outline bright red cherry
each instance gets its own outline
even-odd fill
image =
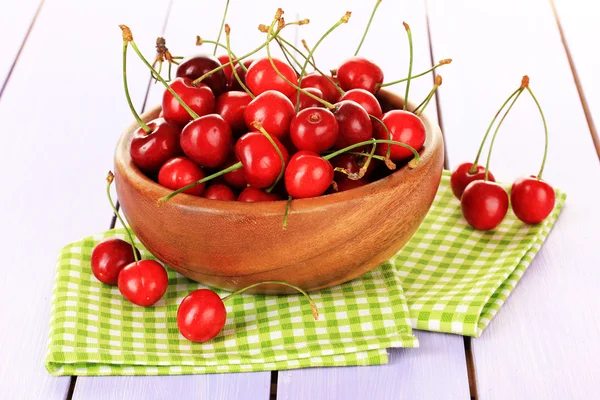
[[[337,102],[340,97],[340,93],[332,81],[335,80],[331,77],[326,77],[317,72],[312,72],[303,77],[300,86],[305,89],[308,88],[315,88],[321,91],[324,99],[329,102],[333,103]]]
[[[362,106],[368,114],[380,119],[383,117],[382,109],[380,104],[376,97],[370,92],[366,90],[362,89],[351,89],[344,94],[340,99],[340,101],[345,100],[350,100],[355,102]]]
[[[194,80],[202,76],[206,73],[222,65],[221,63],[215,56],[204,54],[200,54],[186,59],[180,64],[177,70],[177,77],[185,77]],[[227,78],[225,73],[223,70],[219,70],[203,79],[202,83],[208,85],[214,94],[217,96],[224,92],[227,84]]]
[[[228,185],[218,183],[217,184],[213,184],[207,187],[203,194],[203,197],[214,200],[231,201],[236,201],[236,196],[232,189],[227,186]]]
[[[186,157],[175,157],[164,164],[161,168],[158,175],[158,183],[163,186],[172,190],[177,190],[201,179],[205,177],[203,170],[197,165]],[[205,187],[205,183],[201,183],[183,192],[188,194],[198,196],[202,195]]]
[[[244,91],[244,90],[241,86],[238,81],[235,77],[232,72],[231,78],[231,82],[228,86],[229,90]],[[246,72],[239,63],[235,67],[236,72],[242,82],[242,83],[246,84]],[[245,60],[241,63],[248,69],[255,60]]]
[[[310,107],[323,107],[323,105],[319,102],[302,91],[300,94],[300,103],[299,110],[303,110]],[[319,98],[323,99],[323,95],[320,89],[310,87],[303,90]],[[295,109],[298,97],[296,92],[289,97]]]
[[[465,189],[461,198],[461,207],[463,215],[466,220],[473,228],[484,231],[493,229],[501,223],[506,215],[508,209],[509,201],[508,195],[505,189],[497,183],[488,181],[477,180],[470,183]]]
[[[202,83],[197,86],[193,86],[191,78],[176,78],[170,85],[171,87],[192,110],[200,116],[206,115],[213,112],[215,103],[215,97],[209,87]],[[192,117],[171,93],[168,89],[164,91],[162,103],[162,107],[165,119],[181,124],[185,124],[190,121]]]
[[[285,186],[288,194],[294,198],[303,198],[316,197],[322,195],[333,182],[334,172],[332,165],[326,160],[317,154],[311,151],[302,150],[296,153],[290,160],[285,172]]]
[[[548,217],[554,208],[555,204],[555,191],[548,183],[534,176],[518,178],[513,184],[511,188],[511,205],[516,216],[522,221],[528,224],[538,224]]]
[[[248,183],[246,179],[245,173],[243,168],[241,168],[227,173],[223,176],[224,180],[228,185],[238,189],[242,189],[247,187]],[[223,168],[227,168],[239,162],[234,152],[232,152],[223,166]]]
[[[215,112],[221,116],[228,124],[234,133],[244,133],[246,130],[246,126],[244,118],[244,113],[247,106],[252,100],[252,99],[248,93],[241,91],[230,91],[222,94],[217,98]]]
[[[147,173],[156,173],[166,161],[182,153],[179,139],[181,130],[177,125],[169,122],[161,118],[159,118],[147,123],[152,132],[146,133],[141,127],[134,133],[130,148],[130,154],[135,165],[143,171]]]
[[[399,110],[391,110],[384,114],[382,121],[388,129],[391,135],[391,140],[401,142],[411,146],[418,151],[422,148],[426,138],[426,131],[423,122],[415,115],[407,111]],[[414,155],[412,151],[404,147],[397,145],[392,145],[390,157],[393,161],[401,161],[412,158]],[[374,136],[378,139],[389,139],[388,132],[378,123],[376,122]],[[382,143],[377,146],[377,153],[383,157],[387,154],[388,144]]]
[[[120,272],[124,267],[135,261],[133,250],[131,244],[123,240],[113,237],[104,240],[97,244],[92,251],[91,258],[91,268],[94,275],[99,281],[105,284],[115,286]]]
[[[281,152],[284,159],[284,165],[282,165],[280,156],[266,136],[259,132],[251,132],[244,135],[236,142],[235,149],[236,156],[242,163],[246,178],[249,185],[255,188],[268,188],[276,181],[282,169],[286,165],[289,160],[289,156],[287,150],[276,137],[271,137]]]
[[[322,153],[332,147],[338,138],[338,124],[333,113],[325,108],[311,107],[303,110],[293,117],[290,126],[290,137],[295,147],[299,150],[308,150],[318,154]]]
[[[267,58],[263,58],[255,61],[251,64],[246,75],[246,84],[252,93],[258,96],[260,94],[270,90],[275,90],[280,92],[287,97],[291,96],[296,90],[296,89],[280,77],[272,66],[271,61]],[[273,58],[272,60],[279,72],[295,85],[297,85],[298,78],[294,70],[286,63],[280,60]]]
[[[341,192],[342,192],[366,185],[367,183],[368,185],[368,181],[366,178],[362,178],[358,180],[354,180],[350,179],[346,176],[342,176],[344,177],[336,178],[336,182],[338,190],[336,191]]]
[[[264,190],[251,187],[248,187],[241,192],[237,200],[241,202],[254,202],[275,201],[283,199],[277,194],[275,193],[266,193]]]
[[[460,200],[466,186],[473,181],[478,180],[485,180],[485,166],[477,165],[475,173],[469,173],[473,165],[472,163],[462,163],[453,170],[450,181],[453,194]],[[488,181],[495,182],[495,178],[489,170],[488,175]]]
[[[295,110],[291,101],[283,94],[274,90],[270,90],[260,94],[248,104],[244,114],[246,125],[251,131],[258,131],[252,124],[255,121],[260,123],[267,132],[273,137],[282,138],[287,135],[292,117],[295,115]]]
[[[365,141],[371,139],[373,134],[372,126],[370,118],[366,111],[357,102],[346,100],[337,103],[334,112],[335,117],[338,123],[339,134],[335,144],[335,148],[340,149],[344,148],[350,145]],[[360,149],[355,150],[359,151]]]
[[[374,63],[362,57],[357,57],[356,56],[348,59],[341,64],[337,71],[337,78],[340,86],[343,90],[348,91],[352,89],[364,89],[374,94],[379,90],[378,84],[384,83],[383,82],[384,77],[382,69]]]
[[[177,325],[180,332],[185,338],[193,342],[201,343],[208,341],[218,335],[223,328],[226,322],[226,309],[222,300],[216,293],[208,289],[199,289],[187,295],[179,305],[177,313]]]
[[[226,160],[232,148],[233,139],[231,130],[229,126],[222,117],[216,114],[211,114],[199,118],[186,125],[181,134],[181,147],[186,155],[194,162],[204,167],[214,168],[223,164]]]
[[[163,266],[155,260],[142,260],[140,261],[131,263],[122,269],[118,277],[118,286],[121,293],[125,298],[134,304],[145,307],[151,306],[160,300],[166,291],[168,284],[168,276]]]

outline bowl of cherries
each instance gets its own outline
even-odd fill
[[[232,291],[261,281],[285,281],[311,291],[346,282],[371,270],[390,258],[413,236],[431,206],[440,181],[443,165],[443,139],[439,127],[422,112],[442,81],[438,75],[432,92],[418,107],[407,100],[411,78],[426,74],[413,74],[410,64],[404,98],[384,88],[398,82],[384,82],[383,70],[373,62],[357,55],[349,58],[329,74],[317,69],[312,55],[318,45],[303,52],[284,39],[285,26],[306,24],[308,20],[286,23],[279,9],[270,25],[259,25],[267,40],[250,53],[237,57],[229,46],[231,30],[225,23],[225,43],[206,41],[224,49],[224,56],[201,54],[184,59],[170,55],[162,39],[158,60],[178,64],[175,78],[168,83],[139,51],[129,28],[122,26],[125,92],[136,120],[121,136],[115,152],[115,180],[119,202],[133,232],[155,257],[190,279]],[[162,103],[138,117],[128,96],[125,57],[130,46],[165,87]],[[264,285],[257,288],[262,292],[286,292],[286,287]],[[282,50],[285,59],[272,56],[273,45]],[[350,14],[346,13],[332,28],[347,22]],[[267,56],[255,55],[266,48]],[[410,27],[405,25],[410,44]]]

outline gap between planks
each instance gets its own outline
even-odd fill
[[[598,157],[600,158],[600,138],[587,102],[579,76],[567,42],[554,0],[549,0],[562,42],[568,61],[582,106],[584,113]]]

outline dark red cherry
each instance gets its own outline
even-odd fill
[[[299,111],[310,107],[323,107],[323,105],[319,102],[302,91],[300,94],[300,102]],[[306,88],[305,91],[313,95],[323,99],[323,95],[321,91],[315,88]],[[298,97],[296,92],[289,97],[295,109],[297,102]]]
[[[248,187],[241,192],[237,200],[241,202],[255,202],[274,201],[281,200],[281,198],[278,194],[274,193],[266,193],[264,190],[251,187]]]
[[[200,116],[206,115],[213,112],[215,103],[215,98],[210,88],[202,83],[195,87],[189,78],[176,78],[170,85],[171,87],[192,110]],[[172,121],[182,125],[192,120],[192,117],[171,93],[167,90],[164,91],[162,103],[162,109],[165,117],[168,121]]]
[[[333,103],[337,102],[340,97],[340,93],[332,81],[335,80],[331,77],[326,77],[317,72],[311,72],[302,78],[301,84],[301,88],[313,88],[317,89],[321,91],[324,99],[329,102]]]
[[[470,183],[465,189],[461,198],[461,207],[463,215],[468,223],[474,228],[478,230],[491,230],[498,226],[503,220],[507,213],[509,202],[509,198],[505,189],[497,183],[487,181],[477,180]]]
[[[96,245],[92,251],[91,258],[91,268],[94,275],[99,281],[108,285],[116,286],[120,271],[126,266],[135,261],[133,250],[131,244],[118,238],[112,237],[103,240]]]
[[[204,54],[199,54],[186,59],[180,64],[177,70],[177,77],[186,77],[191,79],[192,81],[202,76],[206,73],[222,65],[221,62],[215,56]],[[226,90],[227,78],[225,73],[223,70],[219,70],[203,79],[202,83],[208,85],[216,97]]]
[[[271,137],[281,152],[284,159],[284,165],[281,164],[281,158],[267,137],[260,132],[251,132],[244,135],[236,142],[235,151],[237,158],[242,162],[247,182],[251,186],[255,188],[268,188],[276,181],[282,169],[290,159],[286,149],[276,137]]]
[[[186,157],[176,157],[166,162],[161,168],[158,175],[158,183],[167,188],[173,190],[177,190],[201,179],[205,177],[203,170],[197,165]],[[183,192],[188,194],[198,196],[202,195],[205,187],[204,183],[195,186]]]
[[[284,96],[288,97],[297,90],[280,77],[273,67],[269,58],[263,58],[255,61],[251,64],[246,75],[246,84],[252,93],[258,96],[260,94],[270,90],[275,90],[281,92]],[[297,85],[297,76],[294,70],[286,63],[280,60],[273,58],[272,60],[279,72],[295,85]]]
[[[348,59],[341,64],[337,71],[337,78],[340,86],[343,90],[348,91],[352,89],[364,89],[374,94],[379,90],[377,84],[383,83],[384,76],[381,68],[374,63],[362,57],[357,57],[355,56]]]
[[[376,97],[370,92],[366,90],[362,89],[351,89],[344,94],[340,99],[340,101],[345,100],[349,100],[354,101],[363,107],[368,114],[380,119],[383,117],[382,109],[380,104]],[[376,121],[373,123],[377,123]]]
[[[131,143],[130,154],[135,165],[143,171],[147,173],[156,173],[166,161],[182,153],[180,145],[180,136],[181,130],[178,125],[168,122],[164,119],[158,118],[146,124],[153,130],[147,134],[141,127],[135,132]]]
[[[283,94],[277,91],[270,90],[260,94],[249,103],[244,113],[245,122],[249,130],[254,131],[258,130],[251,124],[256,121],[260,123],[267,132],[273,137],[282,138],[288,133],[291,120],[295,113],[294,107],[291,101]]]
[[[228,86],[229,90],[244,91],[244,90],[241,86],[238,81],[232,73],[231,82]],[[246,84],[246,72],[239,63],[235,67],[236,72],[242,82],[242,83]],[[255,61],[253,60],[244,60],[242,64],[247,68]]]
[[[327,150],[333,146],[338,137],[338,124],[332,112],[324,108],[312,107],[303,110],[293,117],[290,126],[290,137],[295,147],[299,150],[307,150],[319,154]]]
[[[225,182],[230,186],[240,189],[246,188],[248,185],[245,174],[244,170],[245,169],[241,168],[225,174],[223,177]],[[239,162],[234,152],[232,152],[223,166],[223,169],[227,168]]]
[[[247,106],[251,101],[253,99],[246,92],[240,91],[230,91],[222,94],[217,98],[215,112],[221,116],[228,124],[234,134],[236,133],[240,134],[245,132],[247,130],[244,118],[244,113]]]
[[[204,167],[214,168],[219,166],[225,162],[232,148],[233,140],[231,129],[222,117],[216,114],[211,114],[199,118],[186,125],[181,134],[181,147],[186,155],[194,162]]]
[[[336,191],[341,192],[343,192],[349,190],[366,185],[369,181],[365,178],[362,178],[358,180],[354,180],[350,179],[346,176],[336,178],[336,182],[338,190]]]
[[[290,160],[285,172],[285,187],[288,194],[294,198],[303,198],[316,197],[322,195],[333,182],[334,172],[332,165],[326,160],[317,154],[311,151],[302,150],[296,153]]]
[[[472,163],[462,163],[455,168],[452,173],[450,178],[451,188],[456,198],[460,200],[465,188],[473,181],[478,180],[485,180],[485,166],[477,165],[475,173],[469,173],[473,165]],[[488,181],[496,182],[493,174],[489,170],[488,175]]]
[[[540,179],[534,176],[522,177],[516,180],[511,187],[511,205],[516,216],[522,221],[528,224],[538,224],[547,218],[554,208],[555,204],[555,192],[551,185]]]
[[[372,138],[373,132],[371,121],[367,112],[356,102],[348,100],[337,102],[334,112],[335,117],[338,123],[339,134],[334,147],[338,149],[344,148],[350,145],[365,141]],[[356,149],[358,152],[360,149]]]
[[[203,197],[214,200],[229,201],[236,201],[236,196],[232,189],[228,187],[228,186],[224,184],[217,183],[209,186],[205,189],[203,193]]]
[[[331,164],[336,168],[342,168],[349,172],[354,174],[358,174],[361,168],[366,161],[367,156],[356,155],[352,154],[345,153],[335,157],[331,160]],[[373,172],[377,166],[378,160],[372,158],[365,172],[364,177],[369,177]],[[347,177],[347,175],[342,172],[335,172],[336,182],[338,177]]]
[[[407,111],[399,110],[392,110],[384,114],[382,121],[388,129],[391,135],[391,140],[401,142],[411,146],[418,151],[422,148],[426,138],[426,131],[423,122],[414,114]],[[412,151],[404,147],[397,145],[392,145],[390,157],[393,161],[401,161],[412,158],[414,155]],[[388,134],[381,124],[376,123],[374,135],[377,139],[389,139]],[[377,153],[382,156],[386,155],[388,147],[386,143],[377,145]]]

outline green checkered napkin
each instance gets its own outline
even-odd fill
[[[314,321],[310,306],[304,297],[296,295],[281,296],[241,295],[226,303],[228,318],[223,332],[209,342],[202,344],[190,343],[179,334],[176,324],[177,306],[187,294],[202,286],[168,269],[169,288],[162,300],[153,307],[147,308],[138,307],[123,299],[117,288],[103,285],[93,277],[90,268],[90,255],[95,244],[106,237],[115,236],[124,238],[125,230],[112,230],[66,246],[60,252],[53,294],[49,340],[46,368],[54,375],[162,375],[279,370],[317,366],[336,366],[381,364],[387,362],[387,347],[417,347],[417,339],[412,335],[407,306],[398,278],[391,264],[385,264],[360,278],[345,284],[311,294],[321,313],[319,321]],[[151,258],[150,254],[138,243],[144,258]]]
[[[480,232],[469,227],[460,212],[460,202],[453,196],[450,186],[450,173],[444,172],[434,203],[422,225],[409,242],[391,261],[396,268],[409,304],[412,327],[417,329],[453,333],[476,337],[480,335],[512,291],[538,251],[555,223],[567,197],[562,191],[556,191],[556,207],[544,222],[536,226],[525,225],[510,210],[506,218],[494,231]]]

